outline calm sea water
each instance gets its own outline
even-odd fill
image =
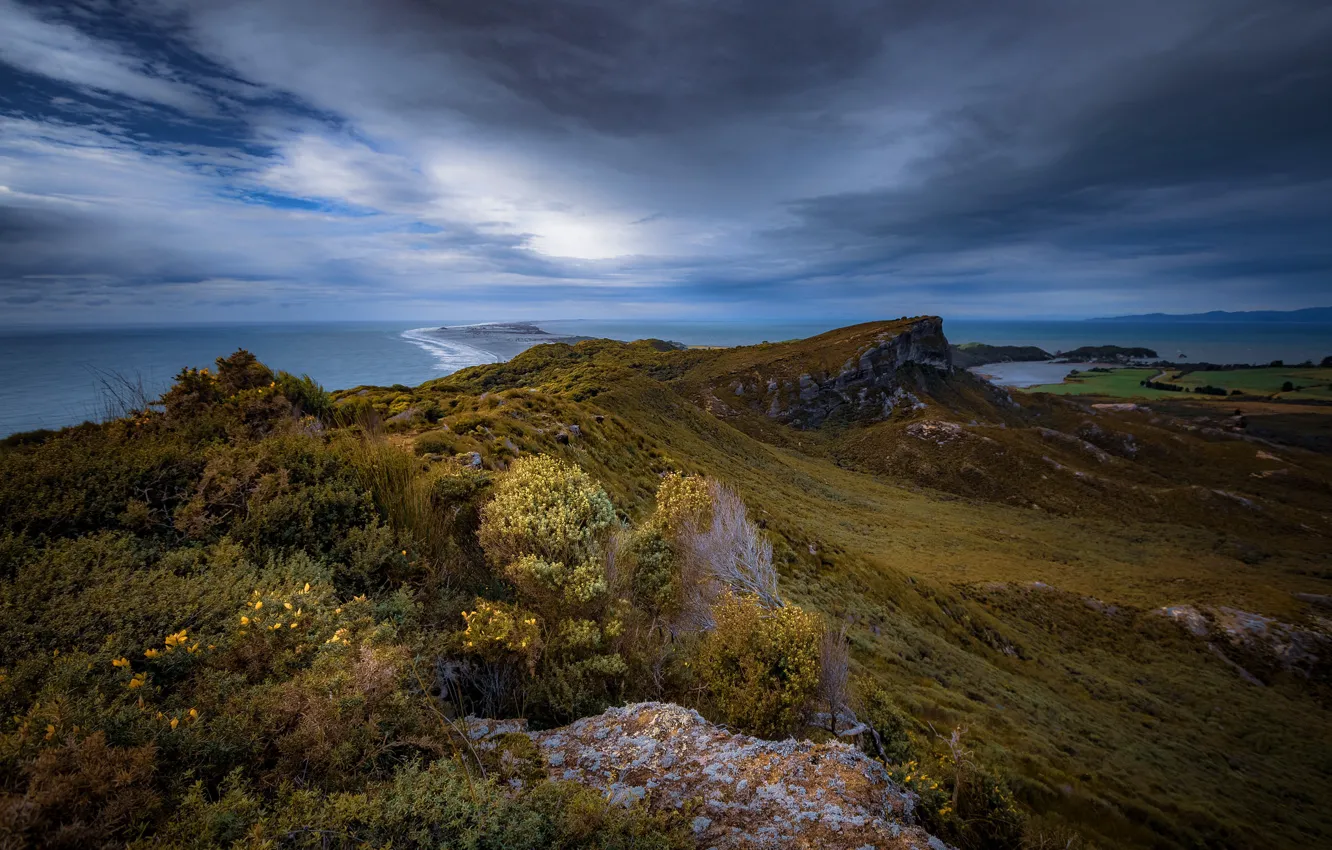
[[[100,376],[113,372],[142,382],[151,394],[161,393],[179,368],[208,366],[217,357],[244,346],[273,367],[298,374],[307,373],[331,389],[367,384],[416,384],[467,366],[496,360],[494,355],[476,348],[445,343],[412,332],[426,322],[408,323],[340,323],[293,325],[252,325],[123,329],[22,330],[0,332],[0,435],[40,428],[60,427],[100,417],[105,408]],[[1166,359],[1184,352],[1188,361],[1251,362],[1319,360],[1332,352],[1332,325],[1172,325],[1081,322],[986,322],[945,320],[945,331],[951,341],[1040,346],[1050,351],[1102,344],[1151,347]],[[696,345],[734,345],[807,337],[838,325],[836,321],[777,324],[724,322],[552,321],[539,324],[549,332],[628,339],[655,337]],[[433,325],[463,323],[456,319],[435,321]]]

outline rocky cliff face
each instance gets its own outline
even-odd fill
[[[625,805],[644,800],[649,806],[687,812],[698,848],[896,848],[900,850],[946,850],[947,844],[908,824],[913,798],[892,783],[882,766],[849,744],[762,740],[731,733],[706,721],[694,711],[667,703],[643,703],[614,709],[558,729],[530,733],[513,721],[469,720],[470,733],[480,749],[499,746],[514,733],[524,734],[537,744],[548,777],[592,786]]]
[[[807,362],[827,362],[831,354],[844,359],[837,368],[792,369],[794,358],[776,359],[770,368],[760,366],[748,374],[732,375],[716,389],[710,408],[722,413],[726,407],[744,406],[760,409],[769,417],[800,428],[815,428],[830,420],[881,420],[903,409],[917,409],[924,406],[915,392],[929,372],[934,376],[952,374],[953,367],[950,349],[939,317],[924,317],[913,320],[869,326],[859,335],[835,340],[823,348],[814,347]],[[816,344],[820,338],[803,342]]]

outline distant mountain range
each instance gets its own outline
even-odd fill
[[[1111,317],[1091,320],[1092,321],[1157,322],[1228,323],[1332,323],[1332,307],[1316,307],[1287,311],[1249,311],[1235,312],[1217,311],[1189,314],[1177,314],[1157,313]]]

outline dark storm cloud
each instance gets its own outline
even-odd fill
[[[159,304],[321,303],[329,316],[380,305],[472,302],[498,316],[557,309],[573,316],[617,308],[679,313],[760,308],[775,313],[1023,312],[1003,299],[1039,293],[1041,312],[1089,315],[1136,299],[1155,308],[1291,307],[1324,301],[1332,264],[1332,109],[1332,8],[1291,0],[908,2],[648,2],[516,0],[80,0],[54,4],[0,3],[0,283],[11,297],[66,304],[95,292],[153,290]]]
[[[948,146],[915,162],[924,178],[913,185],[806,199],[792,204],[804,227],[818,239],[842,231],[905,244],[889,247],[889,256],[912,250],[953,250],[1009,240],[1060,239],[1064,244],[1113,253],[1123,247],[1114,234],[1143,252],[1170,250],[1159,243],[1162,228],[1171,229],[1183,249],[1190,239],[1225,227],[1242,243],[1248,230],[1259,249],[1267,227],[1296,228],[1313,249],[1332,223],[1325,185],[1332,177],[1332,110],[1324,107],[1332,98],[1332,14],[1309,6],[1305,14],[1279,14],[1280,6],[1264,5],[1219,22],[1185,43],[1118,70],[1122,77],[1055,93],[1056,99],[1031,101],[1048,90],[1037,80],[1027,92],[1015,92],[940,118],[953,129]],[[1227,198],[1263,187],[1272,188],[1277,208],[1212,211],[1187,209],[1172,217],[1172,206],[1195,207],[1210,199],[1225,207]],[[1264,270],[1261,258],[1249,258],[1256,273]],[[1244,245],[1229,241],[1227,249],[1244,251]]]

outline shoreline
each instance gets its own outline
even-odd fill
[[[453,326],[424,327],[403,331],[400,335],[402,339],[425,350],[436,359],[436,365],[441,369],[450,372],[476,365],[504,362],[537,345],[552,343],[573,344],[591,337],[551,334],[532,322],[498,322]]]

